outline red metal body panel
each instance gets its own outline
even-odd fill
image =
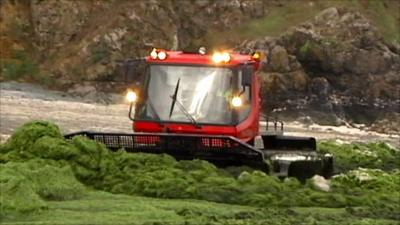
[[[259,133],[259,124],[260,102],[261,102],[259,94],[260,88],[258,76],[254,74],[252,82],[252,107],[248,117],[236,125],[204,125],[198,126],[188,123],[167,123],[161,124],[156,121],[135,121],[133,125],[133,130],[137,132],[164,133],[168,132],[171,133],[199,134],[214,135],[224,135],[236,137],[246,142],[255,138]],[[190,54],[177,51],[166,51],[168,57],[164,60],[153,59],[150,57],[147,58],[147,63],[184,64],[194,64],[212,66],[234,66],[242,64],[253,64],[255,72],[260,68],[260,62],[252,59],[251,55],[231,54],[231,62],[215,64],[212,59],[212,55]]]
[[[136,121],[133,126],[135,132],[141,132],[164,133],[176,133],[197,134],[220,135],[236,136],[237,132],[235,126],[211,125],[201,125],[200,127],[196,127],[192,124],[184,123],[167,123],[161,124],[157,122],[147,121]]]

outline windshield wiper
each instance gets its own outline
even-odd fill
[[[170,96],[172,99],[172,101],[170,109],[169,118],[171,118],[173,111],[177,98],[178,91],[180,82],[180,78],[179,78],[176,85],[174,93],[172,96]]]
[[[186,116],[192,123],[193,124],[197,127],[198,125],[196,120],[185,108],[182,103],[178,100],[175,101],[178,103],[179,108]]]
[[[184,114],[192,123],[193,124],[197,127],[198,125],[196,120],[185,108],[182,103],[178,100],[177,99],[178,89],[179,91],[180,78],[179,78],[176,85],[174,93],[170,98],[172,98],[172,101],[170,111],[169,118],[171,118],[175,104],[178,103],[178,107]]]

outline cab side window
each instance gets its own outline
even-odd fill
[[[238,110],[238,112],[239,122],[245,120],[248,116],[250,113],[252,100],[251,102],[252,88],[253,70],[253,66],[251,65],[247,65],[242,67],[243,68],[239,70],[239,78],[238,80],[239,84],[240,96],[242,99],[243,104]]]

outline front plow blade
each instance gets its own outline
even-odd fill
[[[317,151],[315,138],[309,137],[288,136],[280,135],[262,135],[263,147],[264,145],[263,152],[265,157],[270,160],[271,168],[271,173],[281,177],[295,177],[302,181],[303,181],[317,174],[329,178],[333,173],[333,168],[334,164],[332,155],[323,155],[318,153]]]
[[[208,161],[218,166],[240,166],[245,165],[269,173],[269,165],[265,162],[263,152],[258,149],[239,140],[233,137],[226,136],[204,135],[174,134],[176,133],[132,133],[128,134],[120,133],[104,133],[88,132],[84,131],[65,135],[65,138],[70,139],[76,136],[85,136],[93,140],[103,143],[111,150],[116,151],[123,148],[128,152],[138,152],[158,154],[166,153],[172,156],[178,160],[185,160],[200,159]]]

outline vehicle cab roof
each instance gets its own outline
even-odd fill
[[[166,58],[162,60],[157,58],[155,59],[149,56],[145,58],[148,63],[165,64],[187,64],[194,65],[192,64],[198,65],[221,66],[234,66],[244,64],[259,63],[253,59],[251,55],[247,55],[229,52],[230,58],[229,62],[221,62],[217,63],[213,61],[213,54],[204,54],[188,52],[179,51],[175,51],[157,50],[160,51],[164,51],[166,54]]]

